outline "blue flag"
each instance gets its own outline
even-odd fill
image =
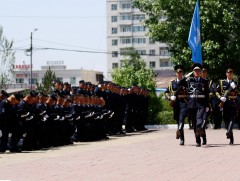
[[[188,39],[188,43],[192,51],[192,60],[194,63],[198,63],[202,64],[202,51],[201,46],[200,29],[200,22],[199,7],[198,2],[197,0],[193,16],[191,25]]]

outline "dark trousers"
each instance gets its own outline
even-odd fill
[[[191,118],[193,126],[196,139],[196,142],[199,143],[201,142],[200,137],[200,136],[201,135],[197,134],[197,130],[201,128],[202,129],[205,131],[205,129],[206,128],[202,127],[204,115],[205,113],[205,107],[202,107],[198,108],[194,108],[194,109],[192,108],[188,109],[190,118]]]

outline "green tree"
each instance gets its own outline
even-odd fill
[[[127,52],[125,58],[122,62],[122,66],[113,70],[112,74],[113,82],[125,87],[128,87],[134,84],[147,89],[150,90],[149,99],[148,120],[148,122],[152,124],[155,123],[155,118],[157,117],[158,113],[161,109],[161,99],[156,96],[155,89],[155,80],[154,82],[155,75],[154,71],[151,68],[147,67],[146,63],[141,58],[137,51],[132,48],[127,48]]]
[[[236,0],[200,0],[201,35],[203,60],[203,63],[207,64],[210,68],[210,76],[213,78],[220,78],[225,76],[225,65],[230,63],[237,68],[240,68],[239,60],[240,60],[240,18],[240,1]],[[191,22],[195,6],[196,0],[140,0],[134,0],[134,5],[149,16],[144,22],[144,24],[149,30],[149,35],[152,40],[162,42],[167,42],[172,54],[171,59],[174,64],[182,63],[189,70],[191,65],[191,51],[187,42]],[[165,17],[165,19],[160,19],[160,17]]]
[[[145,62],[141,58],[137,51],[132,48],[128,48],[127,50],[128,50],[124,60],[121,62],[122,66],[113,70],[112,75],[113,82],[125,87],[128,87],[134,84],[151,90],[155,92],[155,84],[154,80],[155,74],[153,70],[151,68],[147,67]]]
[[[55,71],[54,73],[50,68],[49,66],[49,68],[45,73],[43,79],[42,84],[37,83],[37,89],[38,91],[42,91],[46,93],[50,93],[52,90],[53,81],[56,79]]]
[[[10,83],[11,79],[12,81],[12,76],[15,60],[15,51],[12,50],[13,41],[8,41],[4,35],[3,37],[3,29],[0,25],[0,60],[1,64],[0,69],[0,89],[5,89],[6,83]]]

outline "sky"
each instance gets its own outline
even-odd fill
[[[67,67],[67,69],[82,69],[102,71],[106,77],[107,65],[106,53],[97,53],[100,52],[106,52],[106,0],[1,0],[0,23],[3,29],[3,35],[9,40],[13,40],[13,47],[16,52],[16,64],[30,64],[30,56],[24,51],[30,48],[30,36],[32,31],[33,54],[32,58],[33,70],[38,70],[49,61],[64,61],[64,63]],[[44,48],[63,49],[61,50],[49,50]],[[37,28],[37,32],[33,30]]]

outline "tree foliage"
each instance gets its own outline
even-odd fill
[[[154,80],[155,74],[153,70],[151,68],[147,67],[145,62],[141,58],[139,54],[132,48],[128,48],[127,54],[125,58],[122,62],[122,66],[113,70],[112,75],[113,82],[117,83],[119,85],[126,87],[128,87],[134,84],[148,89],[156,91],[155,90],[155,84]]]
[[[45,73],[43,79],[42,84],[37,84],[37,90],[42,91],[46,93],[50,93],[52,90],[52,86],[55,79],[56,81],[56,77],[55,72],[53,72],[50,68],[49,66],[49,68]]]
[[[8,41],[6,37],[4,36],[3,35],[3,29],[4,28],[0,27],[0,64],[1,62],[0,69],[0,89],[4,89],[7,82],[8,84],[12,79],[12,74],[14,66],[15,60],[15,51],[12,50],[13,41]]]
[[[201,35],[202,47],[203,63],[208,65],[210,68],[210,76],[213,78],[220,78],[225,76],[225,65],[232,64],[236,69],[240,68],[239,59],[240,61],[240,10],[240,1],[236,0],[200,0]],[[195,6],[196,0],[151,0],[134,0],[134,6],[138,8],[150,16],[144,21],[144,25],[149,29],[149,35],[152,40],[162,42],[167,42],[169,46],[172,55],[171,59],[174,64],[182,64],[189,70],[191,65],[191,51],[187,42],[191,22]],[[160,19],[160,17],[165,17],[165,19]]]

